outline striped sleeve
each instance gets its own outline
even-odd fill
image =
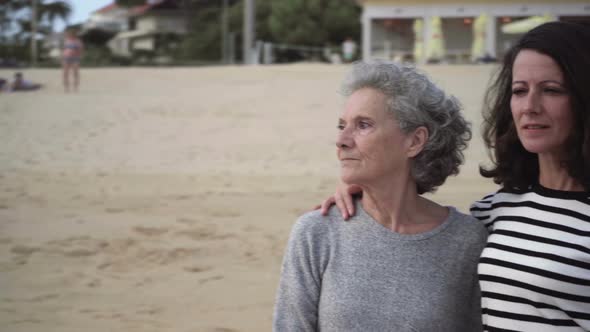
[[[545,190],[522,193],[499,192],[474,204],[471,209],[473,215],[487,224],[491,232],[479,263],[478,271],[482,295],[482,309],[485,331],[581,332],[590,330],[590,199],[570,193]]]
[[[484,226],[490,230],[492,223],[492,204],[493,198],[495,194],[489,194],[484,197],[480,200],[476,201],[471,205],[470,210],[471,215],[484,223]]]

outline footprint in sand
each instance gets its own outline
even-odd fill
[[[211,267],[207,266],[188,266],[190,267],[185,267],[184,270],[191,273],[198,273],[208,271],[212,269]]]
[[[215,226],[203,226],[198,228],[190,230],[183,231],[179,231],[175,232],[175,235],[186,236],[192,239],[197,241],[204,240],[221,240],[229,238],[233,238],[237,236],[233,234],[221,234],[217,232]]]
[[[109,208],[105,208],[105,212],[110,213],[121,213],[127,211],[123,208],[115,208],[111,207]]]
[[[93,256],[99,253],[108,246],[108,241],[96,239],[88,236],[77,236],[59,240],[49,241],[47,249],[51,252],[59,253],[67,257],[77,258]]]
[[[176,195],[172,196],[172,199],[177,200],[187,200],[191,198],[193,196],[189,195]]]
[[[17,265],[23,265],[27,264],[32,254],[41,250],[41,248],[37,247],[29,246],[21,244],[18,244],[10,248],[10,252],[16,255],[12,258],[12,263],[13,263]]]
[[[64,251],[64,255],[68,257],[72,257],[75,258],[92,256],[97,254],[98,253],[98,249],[92,248],[94,249],[78,248],[80,249],[75,249],[67,251]]]
[[[137,314],[144,315],[153,315],[161,313],[165,310],[164,309],[160,307],[151,307],[142,309],[136,311]]]
[[[187,225],[192,225],[198,222],[196,219],[184,217],[177,217],[176,220],[179,223]]]
[[[100,279],[94,279],[90,281],[86,284],[86,285],[91,288],[93,288],[100,287],[102,283]]]
[[[133,231],[145,236],[157,236],[162,235],[168,232],[170,230],[166,228],[151,227],[139,226],[135,226],[137,227],[133,227]]]
[[[50,294],[45,294],[36,296],[26,301],[30,302],[34,302],[35,303],[58,298],[61,296],[58,294],[52,293]]]
[[[220,275],[219,275],[211,277],[202,279],[199,280],[199,284],[203,284],[211,281],[215,281],[224,279],[224,277]]]
[[[38,247],[23,245],[16,245],[12,247],[10,251],[15,254],[28,256],[38,251],[40,251],[40,248]]]

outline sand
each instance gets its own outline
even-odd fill
[[[25,70],[26,78],[46,84],[41,92],[0,94],[0,331],[270,331],[273,304],[283,251],[291,227],[297,216],[313,207],[333,191],[338,180],[338,166],[335,156],[336,122],[344,100],[338,95],[339,83],[348,67],[313,64],[249,67],[83,69],[80,93],[64,94],[58,70]],[[477,174],[478,165],[488,160],[479,135],[483,93],[493,66],[428,66],[423,69],[464,103],[467,118],[473,122],[474,138],[466,155],[467,161],[458,177],[451,179],[431,198],[466,210],[471,202],[497,187]],[[0,70],[0,77],[12,77],[12,71]]]

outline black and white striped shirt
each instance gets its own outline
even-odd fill
[[[484,222],[490,233],[487,244],[480,259],[478,270],[482,295],[482,310],[485,331],[519,331],[550,332],[590,331],[590,193],[557,191],[534,185],[530,191],[516,193],[501,190],[474,203],[471,208],[472,215]]]

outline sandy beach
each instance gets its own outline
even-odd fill
[[[335,153],[336,124],[343,102],[338,87],[348,67],[316,64],[242,67],[83,69],[80,93],[66,95],[61,86],[61,71],[54,69],[24,70],[25,78],[45,84],[43,91],[0,95],[0,331],[183,331],[269,331],[284,246],[294,220],[333,192],[339,177]],[[439,84],[462,101],[474,133],[460,176],[450,179],[432,198],[442,204],[455,206],[465,212],[472,201],[496,189],[494,184],[478,175],[478,166],[488,160],[480,137],[481,107],[484,91],[494,66],[423,66]],[[11,78],[14,71],[0,70],[0,77]]]

